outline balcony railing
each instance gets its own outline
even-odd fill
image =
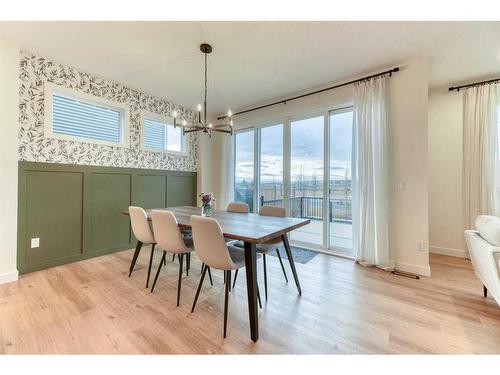
[[[290,203],[290,215],[294,217],[306,218],[314,220],[323,220],[323,197],[294,197],[289,199]],[[341,199],[336,198],[332,199],[329,199],[329,222],[335,221],[350,222],[352,221],[352,201],[349,199]],[[283,206],[283,199],[269,200],[265,201],[261,196],[261,205],[270,205]]]

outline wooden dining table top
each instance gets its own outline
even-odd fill
[[[214,210],[210,217],[217,220],[222,230],[224,237],[251,243],[263,243],[306,225],[310,223],[309,219],[296,218],[290,217],[281,217],[267,216],[251,213],[240,213],[228,212],[224,210]],[[191,228],[191,216],[196,215],[201,216],[201,207],[182,206],[181,207],[159,208],[153,210],[168,210],[172,212],[176,218],[180,228],[185,229]],[[153,209],[145,210],[149,220],[151,220],[150,214]],[[124,212],[128,216],[128,210]]]

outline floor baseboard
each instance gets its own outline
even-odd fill
[[[458,249],[442,247],[434,246],[429,246],[429,252],[435,254],[444,255],[462,258],[470,259],[470,257],[468,251],[463,249]]]
[[[412,264],[401,262],[396,262],[395,269],[401,271],[406,272],[422,276],[430,277],[431,275],[431,271],[430,266],[420,266]]]
[[[18,279],[18,272],[17,270],[15,271],[8,272],[6,273],[0,274],[0,284],[8,283],[10,282],[17,281]]]

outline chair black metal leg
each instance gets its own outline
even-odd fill
[[[224,271],[224,285],[226,283],[227,275],[226,271]]]
[[[134,268],[139,254],[143,244],[141,241],[137,241],[136,248],[132,259],[131,264],[129,268],[129,277],[130,277]]]
[[[262,309],[262,305],[261,300],[260,293],[258,285],[257,286],[257,294],[258,302],[260,309]]]
[[[186,261],[186,275],[189,276],[189,259],[190,253],[186,253],[185,255]]]
[[[234,290],[236,282],[239,269],[236,269],[234,279],[233,286],[233,290]]]
[[[487,298],[487,289],[483,284],[483,294],[484,298]]]
[[[213,286],[212,275],[211,276],[211,271],[210,267],[209,267],[205,265],[205,266],[208,270],[209,277],[211,285],[212,286]]]
[[[276,250],[281,267],[286,281],[286,283],[288,283],[288,279],[287,276],[282,259],[280,254],[279,249],[276,249]]]
[[[172,262],[175,262],[175,258],[176,254],[174,253],[172,258]]]
[[[192,307],[191,313],[193,313],[200,293],[205,276],[207,269],[207,267],[204,267],[202,275],[200,279],[200,280],[195,297]]]
[[[265,298],[267,302],[268,296],[267,279],[267,269],[266,254],[263,254],[263,262],[264,276],[265,294]]]
[[[200,272],[201,274],[204,270],[205,265],[203,262],[200,270]]]
[[[152,244],[151,251],[150,259],[149,264],[147,277],[146,288],[150,287],[149,286],[150,275],[151,273],[152,264],[154,253],[155,244]]]
[[[226,338],[227,326],[228,306],[228,300],[230,287],[231,281],[231,276],[230,271],[223,271],[225,272],[226,280],[225,296],[224,309],[224,338]]]
[[[191,269],[190,268],[191,258],[191,253],[188,253],[187,256],[187,270]]]
[[[181,289],[182,277],[183,270],[183,266],[184,254],[178,254],[179,258],[179,270],[177,294],[177,306],[179,306]]]
[[[165,267],[166,265],[166,256],[163,260],[163,263]]]
[[[151,289],[151,293],[153,293],[156,283],[160,273],[160,271],[163,265],[163,260],[164,260],[166,256],[166,252],[164,250],[163,253],[161,261],[160,261],[156,275]]]
[[[296,271],[295,264],[293,258],[292,251],[291,251],[287,235],[285,234],[283,235],[282,236],[282,240],[284,244],[287,255],[292,271],[293,276],[295,281],[299,296],[300,294],[301,296],[302,292],[298,276]]]

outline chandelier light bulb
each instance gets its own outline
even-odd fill
[[[198,104],[197,107],[198,112],[201,112],[202,110],[202,105],[200,104]]]
[[[227,111],[227,116],[230,117],[232,116],[232,111],[230,110]]]
[[[186,126],[187,122],[186,124],[186,120],[183,120],[182,123],[183,126]]]
[[[210,128],[212,128],[213,127],[212,123],[209,123],[208,126]]]
[[[178,114],[176,110],[175,110],[172,112],[172,116],[173,118],[177,118]]]
[[[231,128],[233,125],[233,121],[231,118],[230,123]]]

